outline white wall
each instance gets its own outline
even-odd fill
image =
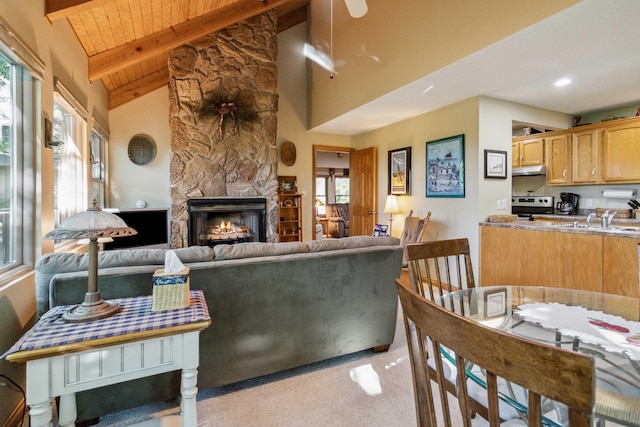
[[[116,208],[135,208],[138,200],[146,201],[146,207],[165,208],[170,207],[170,165],[171,151],[170,147],[171,135],[169,123],[169,96],[168,87],[164,87],[114,109],[109,112],[110,131],[109,152],[109,206]],[[143,166],[136,165],[129,160],[127,148],[129,141],[135,134],[147,134],[156,142],[157,154],[154,160]]]
[[[298,192],[304,194],[302,201],[303,241],[313,240],[315,220],[315,206],[312,197],[312,187],[314,180],[312,172],[313,162],[313,145],[320,145],[350,147],[351,143],[351,137],[324,134],[307,131],[307,60],[303,54],[303,47],[306,40],[306,22],[278,34],[278,56],[277,60],[279,105],[277,132],[278,156],[283,142],[290,140],[296,145],[297,161],[291,166],[286,166],[278,158],[278,175],[297,177]]]
[[[430,210],[432,215],[423,240],[432,240],[468,237],[474,258],[478,251],[478,204],[479,196],[478,173],[478,118],[479,100],[474,98],[374,131],[355,137],[355,146],[359,149],[371,146],[378,146],[378,188],[377,223],[388,223],[389,215],[383,212],[388,185],[388,151],[411,146],[411,196],[397,196],[400,213],[394,215],[392,236],[399,237],[403,229],[404,219],[412,209],[414,216],[424,216]],[[427,142],[464,133],[465,141],[465,198],[426,198],[426,146]],[[474,267],[477,268],[477,259],[474,259]]]

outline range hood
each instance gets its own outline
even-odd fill
[[[512,170],[512,176],[525,176],[542,175],[546,175],[546,166],[542,165],[537,166],[519,167],[514,167]]]

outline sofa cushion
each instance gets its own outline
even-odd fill
[[[306,243],[298,242],[267,243],[263,242],[245,242],[241,243],[228,245],[224,244],[214,246],[214,259],[217,261],[246,258],[261,257],[310,252]]]
[[[353,236],[339,239],[329,239],[315,240],[308,243],[310,253],[311,252],[320,252],[344,249],[362,248],[376,246],[388,246],[399,245],[400,241],[398,238],[387,236]]]
[[[214,258],[214,253],[213,249],[207,246],[190,246],[192,247],[180,248],[174,250],[175,254],[177,255],[181,262],[186,263],[191,263],[212,261]]]

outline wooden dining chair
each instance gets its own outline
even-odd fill
[[[413,376],[417,423],[420,427],[452,426],[452,409],[448,402],[447,393],[440,388],[439,401],[435,400],[432,380],[442,384],[446,374],[442,358],[435,358],[434,370],[427,369],[428,344],[435,355],[446,351],[454,354],[455,366],[464,366],[468,361],[482,369],[488,407],[488,420],[491,426],[500,426],[501,419],[499,411],[498,378],[502,378],[527,390],[528,396],[526,407],[522,409],[526,426],[541,426],[543,417],[541,400],[542,396],[567,406],[569,425],[573,427],[592,426],[594,422],[595,386],[595,369],[593,357],[537,342],[482,325],[438,305],[416,293],[409,284],[398,282],[397,287],[403,312]],[[468,390],[470,372],[465,369],[457,369],[456,394],[463,426],[470,427],[473,410]]]
[[[475,288],[475,281],[471,259],[468,239],[464,238],[440,240],[408,244],[406,248],[410,280],[418,293],[433,300],[435,296],[441,296],[453,289]],[[439,292],[434,296],[434,288]]]
[[[400,237],[400,244],[405,247],[403,254],[403,261],[402,268],[408,268],[408,260],[406,246],[411,243],[420,242],[423,236],[431,216],[430,210],[424,217],[417,216],[413,216],[413,211],[412,209],[405,218],[404,223],[403,230]]]

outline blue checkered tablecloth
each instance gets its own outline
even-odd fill
[[[149,296],[116,299],[112,300],[121,304],[121,311],[111,317],[97,321],[81,323],[68,323],[62,319],[62,314],[73,306],[57,306],[50,310],[4,354],[0,358],[4,358],[8,355],[19,351],[34,350],[99,339],[103,338],[172,327],[209,320],[210,318],[204,296],[201,290],[190,291],[191,303],[189,307],[178,309],[151,312],[153,297]]]

